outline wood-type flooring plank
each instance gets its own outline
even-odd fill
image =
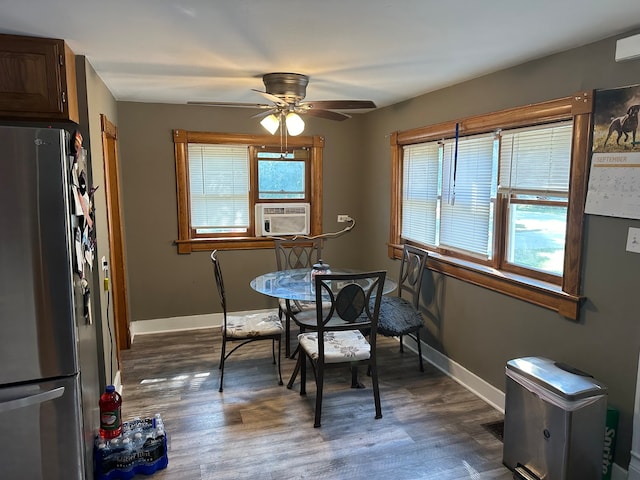
[[[367,388],[351,390],[349,370],[331,369],[326,374],[321,428],[313,428],[315,388],[311,369],[308,375],[306,396],[299,396],[299,377],[292,390],[277,384],[277,368],[272,363],[270,342],[259,342],[242,347],[226,361],[224,393],[218,393],[219,370],[218,366],[221,343],[219,328],[195,330],[137,336],[129,350],[122,352],[123,420],[161,414],[169,437],[168,467],[148,477],[139,474],[135,479],[174,480],[278,480],[297,479],[358,480],[417,479],[442,480],[483,479],[512,480],[512,474],[502,463],[502,443],[481,425],[502,420],[502,414],[427,362],[424,373],[419,372],[415,355],[408,351],[401,355],[396,339],[380,337],[378,341],[378,363],[383,419],[376,420],[370,379],[362,368],[360,378]],[[285,385],[296,362],[283,357],[282,370]]]

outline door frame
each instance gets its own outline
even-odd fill
[[[120,196],[120,174],[117,138],[117,127],[109,121],[105,114],[100,114],[102,138],[106,195],[108,236],[110,255],[110,283],[109,287],[113,298],[113,305],[117,363],[120,367],[120,351],[129,349],[131,345],[126,263]]]

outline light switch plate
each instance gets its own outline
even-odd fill
[[[640,253],[640,228],[629,227],[626,248],[627,251],[636,253]]]

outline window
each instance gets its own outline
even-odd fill
[[[255,203],[307,203],[311,205],[311,235],[321,232],[321,172],[323,141],[322,137],[297,137],[288,141],[288,151],[281,154],[281,146],[270,136],[206,133],[175,130],[174,135],[178,205],[178,253],[217,248],[273,248],[273,240],[255,234]]]
[[[258,174],[258,197],[260,201],[271,199],[274,200],[307,199],[306,186],[306,177],[308,158],[308,150],[298,150],[294,153],[283,154],[276,152],[257,152]]]
[[[217,235],[236,233],[247,235],[251,225],[249,211],[249,152],[248,146],[197,144],[188,144],[188,167],[191,227],[196,235]]]
[[[500,200],[506,204],[505,212],[504,253],[501,264],[504,269],[559,284],[564,270],[564,255],[572,140],[572,124],[568,122],[504,132],[500,137]]]
[[[493,156],[494,140],[492,135],[482,135],[463,139],[459,141],[444,141],[442,146],[444,167],[442,175],[439,242],[444,248],[463,251],[484,258],[490,256],[491,246],[492,206],[491,199],[494,181],[494,161]]]
[[[584,94],[568,98],[394,134],[392,138],[392,158],[396,181],[392,188],[390,255],[398,259],[402,243],[417,244],[431,251],[429,268],[557,311],[569,318],[577,319],[581,299],[579,283],[584,200],[585,196],[590,133],[591,95]]]

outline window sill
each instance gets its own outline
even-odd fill
[[[215,249],[224,250],[257,249],[261,249],[274,248],[273,238],[264,237],[236,237],[232,238],[196,238],[184,240],[175,240],[174,244],[177,245],[179,254],[187,254],[199,251],[211,251]]]
[[[585,298],[581,296],[572,295],[562,291],[561,286],[506,272],[499,271],[489,267],[468,261],[446,256],[430,251],[427,261],[427,268],[433,271],[519,299],[554,311],[568,319],[577,321],[579,317],[580,307]],[[401,254],[402,250],[393,245],[394,258],[398,258],[396,251]]]

